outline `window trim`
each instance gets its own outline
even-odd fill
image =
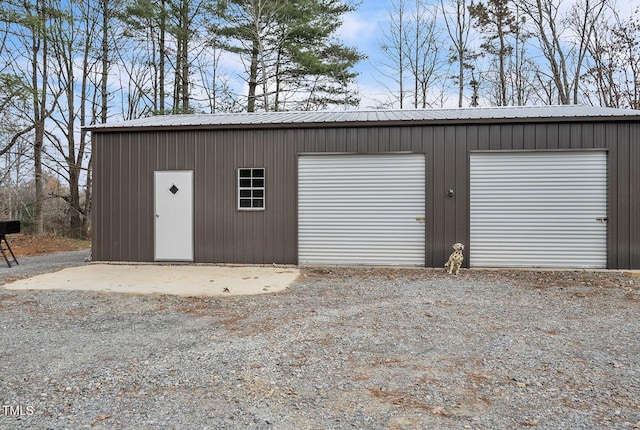
[[[237,180],[236,181],[236,210],[239,211],[248,212],[265,211],[266,191],[266,168],[262,167],[240,167],[236,169]],[[247,187],[241,187],[241,179],[251,179],[251,186]],[[241,200],[247,200],[248,198],[251,202],[251,207],[241,207]],[[251,170],[251,177],[241,177],[240,172],[244,170]],[[256,187],[252,184],[254,179],[262,179],[262,187]],[[249,197],[241,197],[241,190],[250,190],[252,195]],[[254,207],[253,204],[254,200],[262,200],[262,207]],[[253,197],[253,191],[259,191],[262,190],[262,197]],[[254,176],[254,171],[258,171],[262,170],[262,177],[258,176]]]

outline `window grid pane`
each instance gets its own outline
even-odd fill
[[[265,168],[240,168],[238,171],[238,210],[264,210],[265,202],[264,203],[265,172]]]

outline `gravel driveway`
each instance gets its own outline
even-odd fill
[[[8,267],[2,258],[0,258],[0,284],[14,280],[59,270],[69,267],[73,267],[87,264],[85,260],[90,254],[90,249],[77,251],[61,252],[36,256],[18,256],[18,265],[15,265],[11,259],[12,267]]]
[[[468,271],[454,278],[437,269],[329,269],[308,269],[286,292],[259,296],[206,298],[65,291],[16,292],[0,288],[0,404],[0,428],[199,429],[397,429],[433,428],[442,429],[532,428],[549,429],[640,429],[640,284],[617,273]]]

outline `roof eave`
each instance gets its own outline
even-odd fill
[[[467,125],[490,124],[523,123],[556,123],[579,122],[620,122],[639,121],[640,117],[631,115],[611,115],[609,116],[558,116],[536,117],[490,118],[460,118],[399,120],[377,121],[330,121],[275,123],[249,123],[215,124],[130,125],[122,126],[115,125],[111,126],[93,125],[82,127],[87,131],[103,133],[130,131],[144,131],[211,130],[237,130],[282,129],[326,128],[385,127],[417,126],[434,125]]]

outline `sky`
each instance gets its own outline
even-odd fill
[[[382,42],[382,31],[393,7],[392,3],[388,0],[361,0],[360,4],[355,11],[349,13],[344,16],[343,23],[336,34],[345,45],[355,47],[368,58],[361,61],[354,69],[359,73],[358,80],[358,90],[361,100],[359,109],[381,108],[381,103],[389,102],[389,94],[385,87],[385,81],[388,88],[394,89],[398,85],[384,74],[389,72],[380,66],[381,54],[380,46]],[[441,107],[457,107],[457,95],[454,88]],[[439,4],[439,0],[434,0],[434,4]]]
[[[368,58],[361,61],[354,69],[359,72],[358,81],[358,89],[361,100],[359,109],[379,108],[381,102],[388,102],[389,98],[388,92],[384,92],[384,83],[387,82],[389,88],[395,88],[396,84],[384,75],[385,71],[380,65],[380,45],[382,41],[381,33],[392,9],[392,3],[388,0],[362,0],[356,10],[345,15],[343,20],[343,24],[336,34],[345,45],[355,47]],[[445,103],[444,107],[457,107],[457,96],[453,93]]]
[[[384,92],[380,90],[381,86],[381,81],[388,80],[375,66],[379,64],[381,36],[381,30],[389,15],[392,5],[389,0],[362,0],[360,4],[355,11],[344,16],[343,24],[337,34],[344,44],[355,47],[368,58],[360,62],[355,69],[359,72],[358,81],[358,87],[361,99],[360,109],[374,108],[381,101],[388,99]],[[640,8],[640,2],[636,0],[611,0],[611,6],[619,13],[622,18],[631,16],[635,10]],[[457,98],[456,94],[450,94],[443,107],[457,107]],[[569,8],[576,0],[565,0],[561,3],[564,8]],[[480,43],[479,38],[471,43]],[[438,0],[433,1],[438,5]]]
[[[359,72],[358,83],[359,91],[362,98],[361,107],[370,107],[383,97],[379,89],[380,85],[376,80],[374,64],[379,49],[381,25],[386,19],[391,3],[387,0],[363,0],[357,10],[348,14],[344,17],[343,24],[337,34],[346,45],[355,47],[368,58],[361,61],[355,69]]]

